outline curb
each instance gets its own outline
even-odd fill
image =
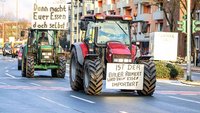
[[[200,81],[190,81],[180,80],[180,82],[184,84],[196,86],[200,86]]]

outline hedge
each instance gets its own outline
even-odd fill
[[[162,61],[155,61],[156,67],[156,74],[157,78],[160,78],[173,79],[183,78],[184,74],[184,71],[179,65],[166,62]]]

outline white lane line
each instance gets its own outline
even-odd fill
[[[199,104],[200,104],[200,102],[198,101],[187,99],[182,98],[174,96],[168,96],[168,97],[176,99],[185,101],[194,103]]]
[[[7,83],[1,82],[0,83],[0,84],[5,85],[9,85]]]
[[[59,106],[69,109],[71,107],[67,106],[66,106],[60,103],[54,101],[50,99],[44,97],[38,96],[38,97],[51,103],[53,103]]]
[[[29,83],[32,85],[37,86],[41,86],[41,85],[34,83]]]
[[[129,112],[122,111],[118,111],[121,113],[127,113]]]
[[[4,71],[7,73],[10,71],[8,70]]]
[[[10,77],[15,79],[16,77],[7,73],[5,73],[6,75]]]
[[[75,98],[89,103],[94,104],[95,102],[89,100],[79,97],[78,97],[74,95],[69,95],[73,98]]]

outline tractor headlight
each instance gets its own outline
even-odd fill
[[[51,56],[53,54],[50,52],[46,53],[48,52],[43,52],[42,55],[45,56],[46,55]]]
[[[42,53],[43,56],[47,54],[46,53]]]
[[[129,55],[113,55],[113,62],[123,62],[127,63],[132,62],[131,56]]]
[[[49,59],[51,57],[47,56],[44,56],[45,59]]]
[[[51,53],[47,53],[47,55],[51,56],[53,54]]]

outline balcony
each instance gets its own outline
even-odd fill
[[[116,5],[114,4],[111,4],[107,5],[107,10],[111,11],[109,10],[115,10],[116,9]]]
[[[137,16],[136,19],[139,20],[148,21],[152,20],[151,14],[141,14]]]
[[[130,3],[131,5],[130,0],[122,0],[118,2],[117,1],[117,6],[115,7],[120,8],[130,7]]]
[[[164,12],[162,11],[157,11],[153,13],[153,19],[156,20],[163,20],[164,18]]]
[[[143,3],[149,3],[153,1],[151,0],[134,0],[134,2],[133,0],[134,4]]]
[[[95,13],[102,13],[103,11],[102,7],[97,7],[99,8],[95,8]]]

